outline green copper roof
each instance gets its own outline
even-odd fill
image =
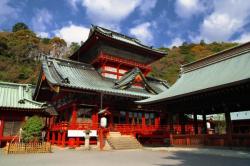
[[[137,101],[137,103],[146,104],[150,104],[154,103],[168,100],[197,93],[204,91],[209,91],[209,90],[218,88],[222,86],[229,86],[232,84],[236,84],[240,82],[246,81],[250,81],[250,42],[245,44],[226,51],[204,59],[195,63],[189,64],[184,67],[181,75],[177,82],[167,90],[163,92],[158,95],[152,97],[141,101]]]
[[[146,98],[154,95],[150,93],[146,90],[147,89],[134,87],[132,86],[126,89],[119,89],[115,88],[115,80],[105,78],[96,71],[91,65],[74,61],[59,59],[49,57],[44,60],[42,68],[48,82],[53,85],[57,85],[61,87],[86,90],[101,92],[101,93],[122,96],[128,96],[138,98]],[[150,86],[157,90],[161,92],[167,88],[166,86],[159,81],[150,81]]]
[[[18,84],[14,83],[0,82],[0,109],[3,108],[8,108],[27,109],[44,109],[46,104],[38,102],[32,100],[33,90],[32,85],[28,84]]]
[[[135,80],[137,76],[140,76],[141,80],[142,79],[140,83],[141,83],[144,88],[150,93],[154,94],[158,94],[160,92],[158,91],[157,93],[156,87],[152,87],[148,82],[146,78],[144,76],[139,68],[135,68],[133,69],[129,72],[128,72],[120,79],[116,81],[115,82],[114,88],[119,89],[127,89],[127,88],[132,86],[136,80]],[[167,89],[167,86],[166,87]]]
[[[102,34],[106,36],[122,42],[130,44],[138,47],[142,47],[142,48],[156,52],[161,54],[166,55],[166,52],[161,51],[156,49],[152,47],[147,46],[141,43],[141,41],[135,38],[130,37],[126,35],[116,32],[110,30],[99,26],[92,26],[90,33],[89,37],[90,35],[91,37],[91,34],[95,31],[97,31]]]

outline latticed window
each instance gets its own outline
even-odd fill
[[[120,111],[120,122],[121,124],[125,124],[126,122],[126,112],[124,111]]]
[[[115,67],[109,66],[104,66],[102,70],[102,76],[109,78],[115,79],[119,79],[128,71],[124,69],[119,69]]]
[[[12,136],[19,135],[19,132],[22,125],[22,121],[17,121],[11,120],[13,121],[5,121],[4,124],[3,136]]]
[[[77,121],[78,123],[82,122],[87,123],[91,123],[92,121],[91,116],[92,114],[91,109],[87,108],[82,108],[78,110],[77,113]]]
[[[154,113],[145,113],[146,126],[147,125],[154,125],[155,121],[155,117]]]

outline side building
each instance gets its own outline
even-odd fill
[[[18,140],[20,135],[20,129],[27,118],[31,116],[36,115],[43,117],[45,126],[48,126],[51,115],[56,115],[56,112],[53,111],[53,109],[49,109],[46,104],[32,100],[32,96],[35,89],[32,85],[26,84],[20,84],[4,82],[0,82],[0,143],[2,148],[5,145],[7,141],[9,142]]]
[[[173,145],[192,145],[225,146],[250,147],[250,128],[249,124],[250,96],[250,42],[248,42],[232,48],[231,48],[186,65],[182,66],[180,78],[167,90],[160,94],[141,101],[137,101],[137,104],[144,105],[144,107],[165,109],[168,113],[172,120],[169,122]],[[212,118],[208,121],[207,117],[211,117],[216,114],[225,114],[221,119],[225,119],[224,124],[212,125],[216,122]],[[191,124],[188,124],[185,115],[192,114],[193,116],[193,120]],[[176,123],[180,125],[180,128],[175,126]],[[221,126],[225,131],[220,130]],[[202,121],[197,116],[202,117]],[[175,122],[177,118],[179,121]]]

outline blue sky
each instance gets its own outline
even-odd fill
[[[164,46],[169,47],[181,45],[184,41],[189,42],[198,42],[202,39],[207,42],[220,41],[230,41],[243,43],[250,40],[250,0],[0,0],[0,30],[11,30],[12,25],[18,22],[24,22],[35,32],[43,37],[49,37],[58,36],[66,40],[67,43],[85,41],[88,35],[89,29],[92,24],[106,27],[137,38],[147,45],[151,45],[155,47],[159,47]]]

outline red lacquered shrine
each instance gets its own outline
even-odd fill
[[[119,132],[123,135],[131,135],[139,139],[142,143],[154,141],[163,142],[164,139],[169,137],[168,129],[164,124],[167,120],[167,115],[162,114],[161,110],[157,110],[146,108],[136,105],[134,101],[144,99],[153,96],[162,92],[168,88],[166,81],[153,78],[147,76],[151,69],[150,64],[163,57],[166,53],[160,51],[144,45],[138,40],[104,28],[96,26],[92,26],[88,39],[74,54],[70,56],[70,60],[52,58],[48,56],[43,62],[42,67],[34,98],[38,101],[45,101],[54,106],[59,115],[52,118],[47,136],[47,140],[54,144],[62,146],[78,146],[84,143],[84,131],[91,131],[90,136],[90,144],[96,144],[98,139],[102,139],[102,134],[100,124],[100,119],[105,116],[107,120],[107,127],[105,130],[106,134],[112,131]]]

